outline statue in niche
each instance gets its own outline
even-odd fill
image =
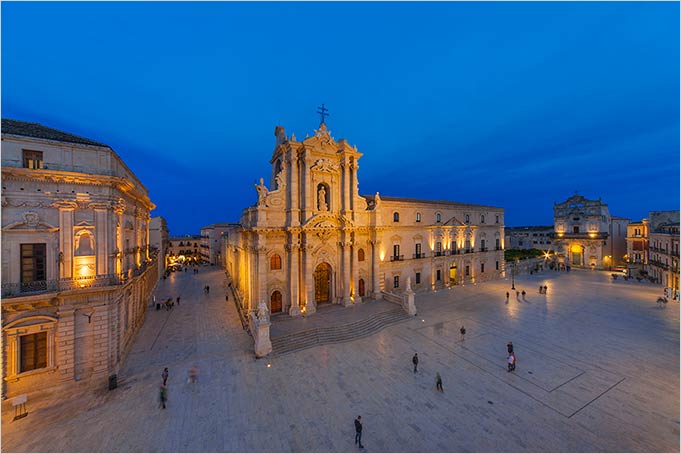
[[[328,211],[328,205],[326,201],[326,191],[325,186],[321,185],[318,191],[318,207],[319,211]]]
[[[269,321],[268,313],[268,309],[267,306],[264,301],[261,301],[257,309],[257,317],[258,321],[263,322]]]
[[[276,175],[275,180],[277,189],[283,189],[285,186],[285,184],[283,176],[283,171],[281,171]]]
[[[94,255],[94,249],[91,236],[89,233],[85,232],[78,236],[78,243],[75,254],[77,256],[89,256]]]
[[[268,189],[267,188],[264,184],[264,179],[260,177],[260,184],[256,184],[254,185],[258,194],[258,201],[256,205],[261,206],[265,204],[265,200],[268,193]]]

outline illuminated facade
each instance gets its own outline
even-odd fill
[[[649,236],[649,248],[648,275],[665,288],[667,296],[679,300],[679,259],[680,211],[665,211],[649,212],[650,231]]]
[[[544,251],[553,251],[552,239],[554,231],[554,226],[527,226],[523,227],[505,227],[505,243],[506,249],[538,249]]]
[[[144,317],[149,297],[158,279],[158,270],[149,251],[149,211],[154,208],[146,189],[111,148],[106,145],[36,124],[2,119],[2,284],[3,394],[7,397],[57,386],[71,386],[76,382],[100,385],[118,370]]]
[[[616,265],[624,264],[627,251],[626,239],[628,219],[611,216],[607,204],[602,203],[601,199],[595,200],[589,200],[576,194],[564,202],[554,204],[554,231],[553,244],[557,254],[559,263],[574,267],[585,267],[597,269],[609,269]]]
[[[200,236],[194,235],[188,235],[180,237],[173,237],[169,238],[168,245],[166,252],[166,267],[176,263],[200,263],[202,259],[200,247],[201,240]]]
[[[201,236],[200,251],[202,260],[212,265],[223,266],[222,253],[222,238],[224,233],[230,230],[235,226],[231,223],[216,223],[201,228]]]
[[[351,305],[361,303],[366,297],[381,298],[384,292],[401,293],[406,289],[408,279],[416,292],[498,278],[503,275],[504,212],[502,208],[441,201],[431,201],[373,195],[364,197],[358,193],[358,162],[362,155],[344,139],[335,141],[323,122],[314,135],[298,142],[294,135],[287,137],[282,127],[275,127],[276,144],[271,160],[270,191],[262,180],[256,186],[258,202],[244,211],[240,223],[227,231],[223,242],[225,263],[243,307],[250,312],[261,302],[267,303],[271,313],[311,314],[322,304]]]

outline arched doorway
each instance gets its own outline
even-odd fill
[[[331,301],[331,266],[325,262],[320,264],[316,267],[314,275],[315,289],[315,300],[317,304],[328,303]]]
[[[276,290],[271,294],[270,306],[270,310],[272,314],[281,312],[282,310],[282,295],[280,291]]]
[[[365,284],[363,279],[359,279],[358,286],[358,292],[360,297],[364,297],[365,295]]]

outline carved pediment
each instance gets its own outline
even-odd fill
[[[24,231],[28,230],[35,231],[55,231],[59,228],[40,220],[38,213],[31,211],[27,211],[22,214],[22,220],[15,222],[3,227],[3,231],[19,230]]]
[[[316,160],[314,164],[311,166],[311,170],[322,172],[334,173],[339,171],[339,165],[331,160],[326,158],[321,158]]]

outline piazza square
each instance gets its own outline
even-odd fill
[[[366,452],[673,452],[679,450],[679,304],[658,307],[655,301],[658,291],[654,285],[612,280],[607,272],[583,270],[567,272],[547,271],[515,278],[516,288],[526,290],[526,298],[504,297],[511,284],[509,279],[443,290],[417,298],[418,315],[363,338],[338,344],[316,346],[278,356],[255,359],[249,335],[243,331],[233,302],[225,300],[225,272],[209,266],[196,273],[174,273],[158,286],[157,299],[182,295],[181,304],[168,311],[150,310],[120,375],[125,376],[116,390],[71,395],[65,402],[58,396],[26,418],[10,423],[10,415],[3,414],[3,452],[354,452],[352,419],[361,414],[364,422],[363,444]],[[156,388],[163,366],[170,368],[168,409],[159,413]],[[360,317],[374,304],[390,310],[393,303],[369,301],[358,307],[338,309]],[[515,372],[506,372],[505,353],[507,341],[512,341],[518,358]],[[187,370],[198,365],[198,383],[187,383]],[[420,358],[418,374],[412,371],[411,357],[417,351]],[[444,393],[435,391],[435,373],[442,375]],[[468,330],[463,342],[458,335],[461,324]],[[547,295],[537,293],[539,284],[548,286]],[[310,329],[302,323],[291,330]],[[207,296],[203,290],[206,284],[212,288]]]

